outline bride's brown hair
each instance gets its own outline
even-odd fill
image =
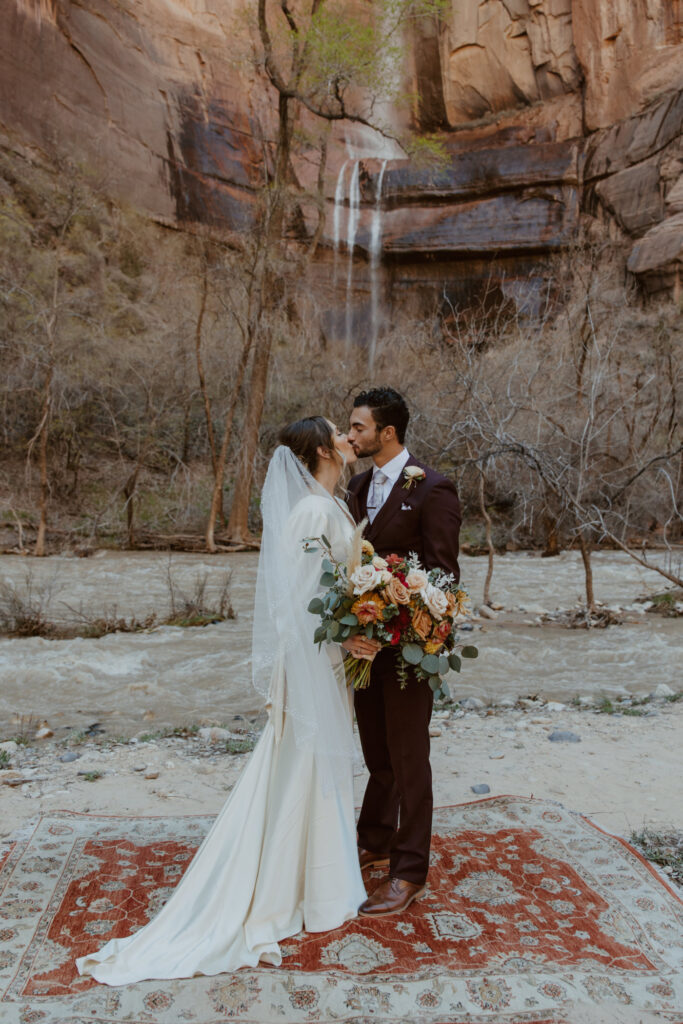
[[[315,473],[319,463],[318,447],[322,447],[332,452],[335,451],[333,436],[333,430],[328,420],[321,416],[302,418],[288,425],[280,431],[278,439],[280,444],[287,446],[304,464],[311,474]]]

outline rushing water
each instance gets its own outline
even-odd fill
[[[175,553],[169,561],[175,583],[188,592],[197,574],[208,573],[209,597],[217,592],[226,571],[232,570],[232,597],[238,619],[196,629],[164,627],[150,632],[112,635],[97,639],[47,640],[39,638],[0,640],[0,737],[16,731],[15,716],[24,714],[48,719],[54,728],[82,727],[99,720],[112,735],[201,720],[228,721],[233,714],[257,711],[260,704],[250,685],[251,612],[257,561],[256,554],[207,556]],[[638,622],[591,632],[528,624],[542,611],[571,607],[583,595],[580,556],[569,552],[550,560],[514,553],[497,560],[492,587],[493,599],[506,606],[496,622],[477,624],[469,637],[479,647],[480,657],[451,680],[454,697],[483,696],[495,700],[534,693],[565,700],[577,694],[617,693],[623,687],[636,694],[649,693],[660,681],[680,689],[681,621],[633,613]],[[31,570],[34,587],[53,589],[48,612],[52,619],[72,619],[76,608],[95,616],[116,606],[118,615],[144,617],[153,611],[162,617],[167,610],[169,556],[157,553],[100,552],[88,559],[57,557],[31,561],[12,556],[0,556],[0,578],[23,589],[26,572]],[[618,553],[595,555],[595,597],[611,605],[629,606],[638,595],[662,589],[662,579]],[[463,582],[477,602],[486,570],[485,559],[462,557]]]

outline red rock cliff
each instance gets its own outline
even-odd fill
[[[423,24],[415,32],[410,62],[422,94],[415,121],[443,133],[452,156],[449,168],[435,176],[416,173],[400,161],[387,165],[383,182],[383,255],[400,287],[404,277],[432,286],[489,273],[493,254],[506,280],[528,273],[541,255],[574,239],[582,216],[606,223],[629,247],[631,269],[653,288],[678,287],[683,249],[683,149],[683,2],[674,0],[456,0],[444,25]],[[54,145],[107,169],[111,188],[156,218],[170,222],[199,221],[239,230],[251,223],[254,193],[261,181],[263,142],[273,124],[265,92],[243,60],[247,37],[231,0],[5,0],[0,48],[0,126],[9,146],[47,151]],[[356,239],[359,249],[368,249],[380,166],[369,160],[360,167],[361,215]],[[346,156],[341,132],[329,158],[327,242],[333,235],[332,203],[338,170]]]

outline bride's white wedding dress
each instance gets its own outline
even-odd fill
[[[309,485],[307,494],[292,504],[278,539],[288,572],[289,601],[304,612],[309,649],[290,621],[265,641],[271,642],[269,686],[266,679],[269,719],[245,769],[179,885],[157,916],[135,934],[108,942],[101,950],[77,960],[78,972],[113,986],[149,979],[167,979],[216,974],[263,962],[278,966],[282,960],[278,942],[305,929],[313,932],[333,930],[354,917],[366,896],[357,858],[351,757],[324,758],[323,744],[335,743],[338,755],[353,750],[351,696],[345,684],[341,651],[336,644],[319,649],[311,642],[315,618],[304,610],[320,588],[321,555],[303,553],[301,538],[326,534],[337,557],[344,558],[354,525],[345,508],[323,493],[312,493]],[[308,712],[309,705],[326,720],[317,722]],[[265,619],[255,616],[255,631],[262,628]]]

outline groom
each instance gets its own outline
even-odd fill
[[[355,692],[355,709],[364,756],[370,775],[358,823],[360,866],[389,865],[389,874],[358,910],[363,916],[378,917],[400,912],[424,892],[428,870],[433,806],[429,731],[433,694],[428,682],[411,675],[407,687],[401,690],[397,672],[397,652],[385,647],[374,658],[369,687]],[[410,413],[402,396],[392,388],[377,388],[359,394],[354,402],[348,439],[359,457],[373,457],[373,467],[353,477],[348,486],[349,505],[356,521],[369,520],[365,535],[380,556],[416,554],[426,569],[440,567],[459,579],[458,542],[461,517],[457,490],[449,480],[411,456],[403,444]],[[366,657],[373,642],[358,636],[352,654]]]

